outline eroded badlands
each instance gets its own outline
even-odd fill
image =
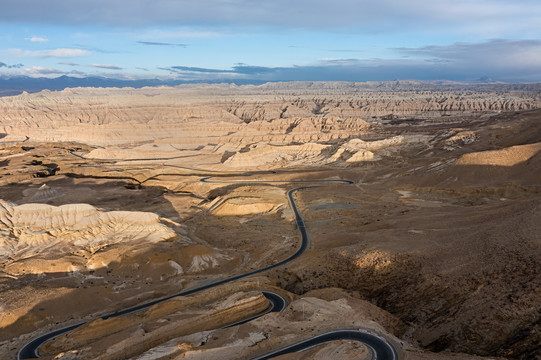
[[[541,267],[541,87],[537,85],[430,85],[412,82],[385,83],[290,83],[255,86],[203,85],[174,88],[117,89],[73,89],[0,98],[0,359],[14,359],[25,342],[47,331],[83,321],[90,322],[41,346],[40,355],[45,359],[251,359],[289,344],[333,329],[360,328],[383,337],[395,348],[400,359],[467,359],[488,358],[533,359],[541,357],[541,278],[538,271]],[[287,191],[301,187],[292,196],[303,218],[309,240],[307,251],[287,264],[187,296],[175,297],[129,315],[101,320],[99,316],[276,264],[298,252],[301,237]],[[297,354],[281,355],[282,359],[372,358],[371,350],[360,342],[339,340]],[[264,312],[270,304],[261,291],[273,291],[288,301],[285,309],[233,327],[222,327]]]

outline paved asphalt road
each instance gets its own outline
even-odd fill
[[[51,331],[33,339],[22,347],[19,351],[17,357],[19,360],[26,359],[32,359],[39,358],[39,350],[42,345],[49,340],[66,333],[86,323],[87,322],[81,322],[79,323]],[[283,311],[287,305],[286,299],[275,293],[267,291],[261,291],[269,301],[270,305],[266,311],[260,314],[233,324],[228,325],[225,327],[229,327],[241,324],[252,320],[271,312],[278,312]],[[103,317],[101,318],[104,319],[120,316],[151,306],[147,303],[142,305],[123,310]],[[165,300],[164,298],[163,300],[153,302],[153,304]]]
[[[184,296],[192,294],[233,281],[261,273],[283,265],[299,257],[308,247],[308,237],[303,219],[297,207],[293,198],[293,194],[297,191],[305,189],[318,187],[323,185],[314,185],[296,188],[289,191],[288,196],[290,203],[295,215],[295,220],[302,239],[301,245],[297,251],[288,258],[266,267],[218,281],[196,288],[185,291],[122,310],[102,317],[102,319],[121,316],[127,314],[146,308],[177,296]],[[47,341],[53,338],[68,332],[82,325],[87,322],[82,322],[70,326],[54,330],[33,339],[25,344],[19,351],[17,357],[18,360],[37,358],[39,357],[39,348]],[[252,181],[233,181],[211,180],[213,177],[205,177],[200,180],[201,182],[228,183],[234,183],[238,182],[247,183],[289,183],[293,182],[326,183],[338,183],[353,184],[353,182],[346,180],[304,180],[282,181],[266,181],[262,180]],[[282,311],[287,304],[283,298],[277,294],[269,292],[263,292],[271,304],[270,309],[261,314],[227,326],[232,326],[247,322],[272,311]],[[317,344],[312,342],[324,343],[330,341],[325,337],[317,337],[308,340],[313,347]],[[237,174],[234,176],[252,176],[256,174],[275,173],[274,171],[261,171],[242,174]],[[299,351],[307,347],[297,349],[298,343],[292,347],[280,350],[288,352]],[[375,348],[378,359],[391,360],[397,357],[386,357]],[[263,360],[280,354],[271,353],[274,355],[268,354],[261,358]],[[369,335],[367,340],[358,340],[368,344],[366,341],[370,341]],[[377,337],[372,335],[372,341],[376,341]],[[391,349],[394,355],[394,350]]]
[[[371,349],[374,359],[381,360],[396,360],[398,357],[394,349],[384,338],[372,333],[362,330],[352,330],[347,329],[343,330],[338,330],[330,331],[326,333],[318,335],[266,354],[253,359],[251,360],[264,360],[294,352],[298,352],[336,340],[352,340],[361,342]]]

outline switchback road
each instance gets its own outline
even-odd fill
[[[237,275],[202,286],[157,299],[101,317],[103,319],[120,316],[144,309],[177,296],[186,296],[234,281],[261,273],[281,266],[297,258],[305,252],[308,247],[308,237],[304,221],[296,205],[293,194],[298,191],[306,189],[319,187],[331,183],[354,184],[348,180],[301,180],[281,181],[273,180],[269,181],[261,180],[217,180],[211,176],[200,178],[200,182],[215,183],[306,183],[322,184],[299,187],[290,190],[287,195],[294,214],[297,227],[301,235],[301,244],[297,251],[289,257],[279,262],[260,269]],[[26,343],[18,352],[17,360],[39,358],[39,349],[46,341],[71,331],[89,321],[85,321],[62,328],[54,330],[33,339]],[[272,305],[264,313],[227,326],[234,326],[254,319],[272,311],[282,311],[287,305],[284,299],[277,294],[264,291],[263,293]],[[382,351],[386,348],[373,347],[369,344],[381,342],[381,338],[375,335],[363,335],[358,339],[373,349],[375,358],[386,360],[392,360],[396,359],[395,353],[391,346],[393,356],[388,356],[389,352]],[[283,353],[299,351],[303,349],[301,342],[288,347],[266,355],[260,359],[265,359],[279,355]],[[308,343],[312,346],[330,341],[327,335],[305,340],[302,344]],[[276,173],[275,171],[257,171],[240,174],[236,174],[232,176],[252,176],[257,174]],[[203,169],[182,168],[201,172]],[[77,154],[81,158],[85,158]]]

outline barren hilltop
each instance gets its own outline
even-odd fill
[[[238,86],[226,84],[146,88],[75,88],[0,98],[0,359],[26,358],[19,350],[41,334],[70,325],[86,323],[40,345],[38,352],[43,359],[253,359],[290,344],[336,329],[357,330],[387,343],[400,359],[541,359],[541,250],[541,84],[471,84],[401,81],[366,83],[272,83],[259,86]],[[331,341],[300,353],[280,355],[279,359],[373,358],[367,343],[344,339]],[[122,316],[99,317],[176,294],[182,294]],[[284,307],[268,313],[270,292],[284,299]]]

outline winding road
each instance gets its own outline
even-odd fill
[[[89,321],[84,321],[65,327],[48,332],[37,337],[28,342],[18,351],[17,358],[19,360],[40,358],[39,349],[44,343],[54,338],[71,331],[88,322]],[[271,312],[280,312],[284,310],[287,305],[287,301],[278,294],[267,291],[261,291],[269,301],[270,305],[268,309],[262,313],[247,319],[225,326],[228,327],[239,325],[262,316]],[[120,316],[134,312],[148,307],[176,296],[184,296],[189,294],[183,293],[155,300],[150,303],[143,304],[101,317],[101,319],[106,319]],[[202,291],[203,289],[199,288],[194,290]],[[189,292],[194,294],[195,291]]]
[[[264,360],[289,353],[302,351],[336,340],[352,340],[361,342],[371,350],[375,359],[397,359],[397,355],[393,347],[382,337],[376,334],[363,330],[341,329],[327,332],[310,338],[293,344],[258,357],[251,360]]]
[[[297,207],[293,197],[294,193],[301,190],[319,187],[324,185],[311,185],[296,188],[291,190],[287,193],[290,204],[295,216],[295,221],[301,236],[301,246],[293,255],[279,262],[260,269],[237,275],[202,286],[160,298],[101,317],[103,319],[121,316],[141,310],[178,296],[186,296],[237,280],[265,272],[283,265],[296,259],[306,251],[309,242],[304,221]],[[323,334],[289,346],[257,358],[258,359],[266,359],[286,353],[300,351],[321,344],[338,339],[348,339],[361,341],[372,349],[375,359],[384,360],[396,360],[397,356],[395,351],[389,343],[381,337],[362,330],[338,330],[330,333]],[[20,348],[17,354],[18,360],[39,358],[39,349],[45,342],[66,333],[92,320],[89,320],[48,332],[29,341]],[[335,183],[354,184],[348,180],[301,180],[279,181],[251,180],[235,180],[231,181],[217,180],[211,176],[200,178],[200,182],[215,183]],[[269,301],[270,305],[266,311],[253,317],[225,326],[228,327],[237,325],[247,322],[271,312],[282,311],[288,304],[280,295],[267,291],[261,291]],[[250,176],[267,173],[277,173],[274,171],[256,171],[232,176]],[[198,171],[215,172],[206,170],[170,165],[165,165]],[[85,159],[81,155],[72,154],[78,157]],[[350,336],[348,337],[336,337],[338,336]]]

